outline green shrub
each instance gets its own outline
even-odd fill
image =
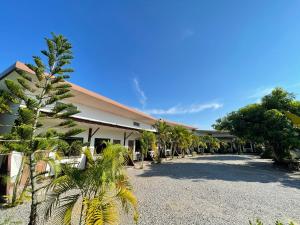
[[[74,141],[70,146],[69,151],[69,155],[72,156],[80,156],[82,152],[82,149],[83,145],[81,141]]]
[[[69,144],[65,141],[60,139],[59,141],[58,139],[57,145],[57,149],[60,155],[65,156],[67,156],[69,153],[69,148],[70,148]]]
[[[273,159],[274,157],[274,155],[272,149],[268,148],[267,148],[261,153],[260,157],[261,155],[261,158],[266,159]]]

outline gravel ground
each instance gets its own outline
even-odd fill
[[[202,156],[195,158],[180,159],[166,162],[160,165],[147,166],[144,170],[128,169],[129,173],[132,178],[132,182],[139,200],[140,220],[139,224],[143,225],[150,224],[155,224],[159,225],[164,224],[173,225],[178,224],[225,225],[239,225],[248,224],[249,219],[261,218],[267,224],[273,224],[278,219],[285,221],[292,219],[300,223],[300,173],[289,174],[284,171],[274,168],[270,160],[263,160],[253,156],[213,155],[211,156]]]
[[[213,155],[167,161],[157,165],[146,165],[143,170],[131,168],[127,169],[139,201],[140,225],[173,225],[182,224],[187,225],[191,224],[212,225],[247,225],[249,219],[261,218],[267,225],[279,219],[285,222],[291,219],[300,223],[300,173],[290,173],[273,167],[270,160],[263,160],[253,156]],[[0,224],[7,217],[26,223],[29,211],[29,205],[24,205],[7,210],[0,209]],[[126,221],[121,225],[128,225],[133,224],[128,216],[121,221]]]

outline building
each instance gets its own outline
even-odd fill
[[[158,119],[132,108],[126,106],[108,98],[71,83],[71,93],[75,96],[64,101],[69,102],[77,106],[80,112],[72,117],[86,131],[76,136],[72,137],[69,141],[77,140],[85,143],[89,143],[92,153],[95,154],[100,153],[105,146],[105,142],[109,142],[121,144],[133,150],[133,158],[136,159],[141,149],[140,148],[139,140],[140,132],[144,130],[155,132],[153,125]],[[30,75],[33,75],[33,71],[29,69],[26,65],[20,62],[17,62],[2,73],[0,79],[0,89],[5,89],[5,78],[16,80],[19,76],[15,69],[19,69],[24,71]],[[18,169],[20,158],[17,154],[12,154],[6,159],[0,157],[0,166],[2,173],[8,174],[12,178],[15,176]],[[11,115],[5,114],[0,116],[0,123],[5,125],[12,124],[16,120],[16,115]],[[194,127],[169,121],[165,121],[170,125],[181,125],[191,130],[197,129]],[[0,134],[7,133],[9,132],[10,128],[9,126],[0,126]],[[15,113],[20,105],[14,105],[13,110]],[[79,165],[81,159],[77,159]],[[47,113],[47,108],[43,110]]]
[[[240,148],[242,152],[252,153],[255,152],[254,146],[251,142],[247,142],[244,144],[239,146],[236,142],[237,137],[233,135],[228,131],[208,130],[196,130],[195,133],[200,136],[211,136],[215,138],[224,143],[227,143],[226,147],[223,147],[226,153],[227,152],[236,152]]]

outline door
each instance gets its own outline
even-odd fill
[[[140,152],[141,154],[141,147],[140,140],[135,140],[135,152]]]
[[[103,153],[102,152],[105,147],[106,149],[107,144],[105,143],[110,142],[110,139],[106,138],[95,138],[94,146],[95,152],[97,154]]]
[[[133,140],[129,140],[128,143],[128,148],[133,151],[134,149],[134,141]]]

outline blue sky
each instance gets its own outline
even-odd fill
[[[235,109],[258,100],[262,95],[268,93],[274,86],[281,86],[299,95],[300,84],[300,1],[264,0],[244,1],[218,0],[206,1],[152,0],[104,1],[90,0],[80,1],[76,0],[64,1],[17,1],[1,1],[0,28],[1,39],[0,46],[0,70],[2,71],[17,60],[31,62],[31,55],[38,55],[40,50],[45,46],[43,37],[49,36],[50,32],[61,33],[71,40],[74,47],[74,56],[73,67],[76,71],[70,80],[75,83],[125,104],[152,114],[157,117],[169,119],[197,126],[206,130],[218,118]]]

